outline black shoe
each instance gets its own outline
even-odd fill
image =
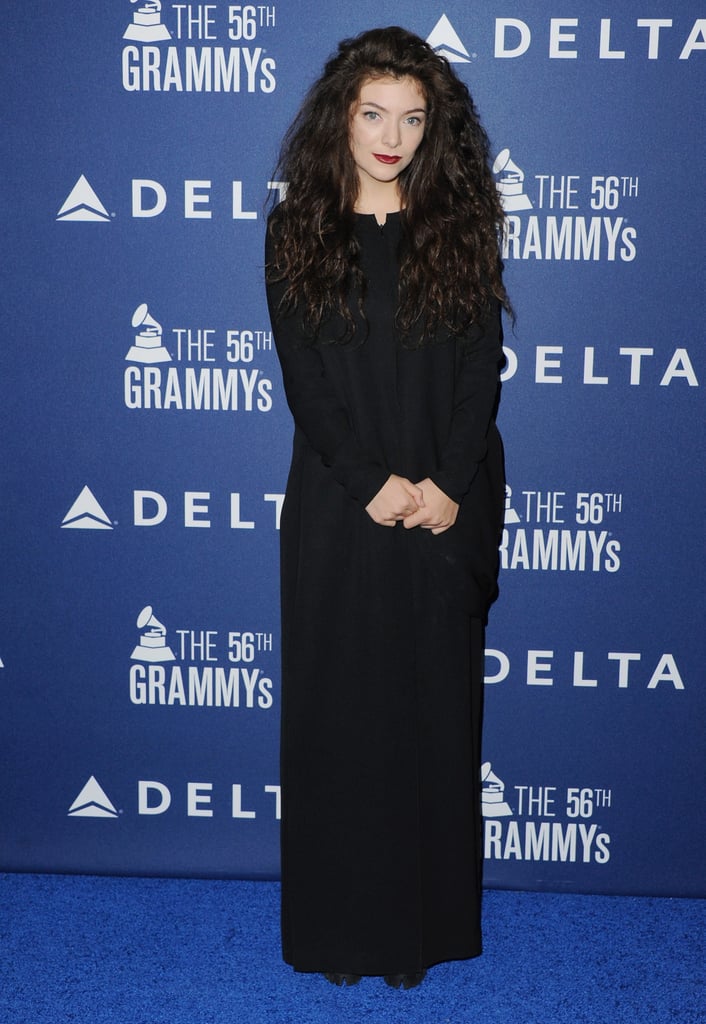
[[[360,975],[348,973],[326,972],[323,975],[326,980],[335,985],[340,987],[344,986],[352,986],[358,984],[361,979]]]
[[[384,976],[385,984],[396,989],[402,988],[406,990],[416,987],[423,981],[426,975],[426,970],[409,974],[400,974]]]

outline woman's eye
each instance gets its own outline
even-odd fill
[[[420,118],[417,116],[412,116],[406,119],[406,123],[413,126],[418,126],[422,123]]]
[[[372,120],[370,121],[377,119],[379,115],[376,111],[366,111],[363,115],[365,119]]]

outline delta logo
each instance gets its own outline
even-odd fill
[[[209,491],[186,491],[169,498],[157,491],[141,489],[132,491],[132,525],[136,527],[158,527],[170,516],[175,519],[174,506],[181,506],[176,514],[184,528],[208,529],[213,525],[226,527],[233,530],[255,530],[257,526],[264,525],[263,516],[275,530],[279,530],[284,494],[280,492],[270,492],[262,494],[257,524],[255,517],[258,513],[251,496],[241,502],[241,492],[235,491],[218,496]],[[112,531],[118,524],[118,520],[111,520],[89,487],[85,484],[61,522],[61,529]]]
[[[667,56],[683,61],[706,50],[706,18],[698,18],[680,26],[671,18],[651,17],[637,18],[632,25],[616,25],[611,17],[602,17],[598,26],[594,20],[572,17],[551,17],[540,26],[536,18],[495,17],[493,29],[493,58],[503,60],[523,58],[532,47],[537,48],[537,39],[541,39],[548,58],[554,60],[574,60],[590,57],[603,61],[621,61],[634,57],[655,61]],[[452,63],[470,63],[478,54],[469,53],[447,16],[443,14],[426,40],[438,54]]]
[[[229,788],[214,794],[214,784],[210,782],[190,782],[186,783],[185,813],[188,818],[214,818],[214,798],[219,814],[225,810],[232,819],[250,820],[265,817],[279,822],[281,815],[281,791],[279,785],[263,785],[259,793],[251,788],[244,794],[244,784],[234,782]],[[122,816],[93,774],[68,809],[67,816],[74,818],[118,819]],[[141,816],[161,816],[173,806],[173,790],[163,782],[155,780],[139,780],[137,784],[137,814]]]
[[[69,809],[68,816],[75,817],[109,818],[114,819],[119,818],[119,813],[112,802],[94,776],[92,775],[81,790]]]
[[[427,38],[427,42],[437,54],[445,58],[450,63],[470,63],[475,54],[471,55],[461,40],[446,14],[442,15]]]
[[[109,212],[93,187],[82,172],[61,206],[55,218],[56,222],[77,222],[108,223],[115,217],[115,212]],[[215,214],[211,206],[213,181],[208,179],[186,179],[181,183],[179,201],[171,195],[170,208],[175,211],[181,209],[185,219],[211,220]],[[162,182],[145,178],[133,178],[130,184],[130,214],[133,218],[152,219],[161,216],[167,207],[168,197],[167,189]],[[226,208],[234,221],[257,221],[261,216],[252,197],[245,197],[243,180],[231,180],[230,185],[230,196]],[[286,183],[277,181],[267,181],[266,188],[277,193],[281,201],[286,190]]]
[[[103,530],[112,530],[114,527],[112,522],[93,494],[87,484],[81,491],[62,520],[61,529]]]
[[[111,216],[83,173],[81,174],[55,217],[57,221],[110,222]]]

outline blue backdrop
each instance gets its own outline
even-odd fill
[[[402,23],[446,54],[471,88],[491,137],[496,178],[508,212],[506,279],[519,319],[505,334],[508,360],[501,409],[509,487],[500,594],[488,632],[483,788],[488,886],[705,896],[703,559],[704,551],[704,98],[706,21],[697,2],[556,3],[362,0],[341,14],[321,0],[246,5],[113,0],[109,4],[13,5],[3,40],[5,239],[2,365],[2,593],[0,601],[2,869],[257,877],[277,876],[279,659],[277,527],[291,432],[264,302],[262,271],[264,211],[281,136],[337,40],[375,25]]]

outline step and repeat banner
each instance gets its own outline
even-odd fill
[[[500,593],[488,627],[483,792],[487,886],[620,893],[705,895],[706,652],[704,648],[704,297],[706,8],[695,2],[609,2],[365,0],[338,12],[322,0],[282,0],[261,4],[113,0],[102,4],[14,4],[3,41],[4,160],[0,659],[2,870],[275,878],[278,872],[280,662],[278,608],[278,526],[292,435],[263,294],[265,203],[284,188],[274,177],[279,143],[305,92],[340,39],[376,25],[401,24],[428,39],[469,85],[491,137],[495,176],[508,216],[503,258],[518,322],[508,326],[500,422],[506,444],[508,489]]]

